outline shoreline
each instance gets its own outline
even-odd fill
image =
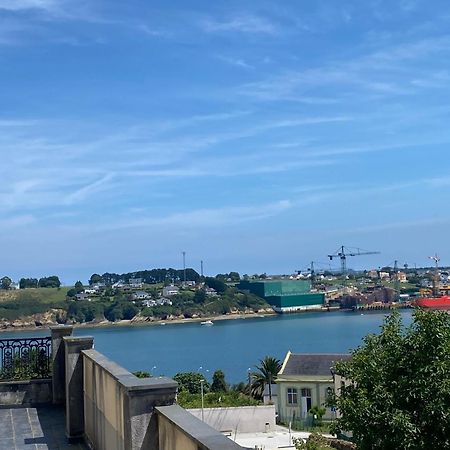
[[[225,314],[221,315],[179,319],[181,318],[172,319],[144,320],[123,320],[116,322],[107,321],[83,323],[67,324],[73,326],[74,330],[81,329],[107,328],[148,326],[175,325],[190,323],[197,323],[209,320],[213,321],[218,321],[250,319],[272,317],[279,315],[306,314],[304,313],[320,312],[324,313],[329,312],[382,312],[403,309],[411,309],[407,307],[384,307],[382,308],[359,308],[354,311],[350,309],[322,309],[302,311],[298,311],[286,313],[278,313],[274,311],[269,312],[267,311],[254,313]],[[48,329],[53,326],[60,325],[56,323],[46,324],[40,326],[31,326],[17,327],[11,326],[0,329],[0,334],[4,332],[28,332]]]
[[[122,320],[115,322],[106,321],[82,323],[68,324],[67,325],[73,326],[74,330],[79,329],[112,328],[131,326],[134,327],[141,326],[174,325],[207,321],[207,320],[216,321],[247,319],[270,317],[278,315],[276,312],[260,312],[262,313],[244,314],[233,314],[213,316],[179,319],[168,319],[164,320],[160,319],[151,321],[143,320]],[[45,324],[41,326],[8,327],[0,328],[0,334],[4,332],[15,332],[45,330],[61,324],[53,323],[55,324]]]

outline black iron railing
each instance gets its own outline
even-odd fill
[[[51,378],[51,337],[42,337],[44,338],[0,339],[0,381],[13,380],[19,380]]]

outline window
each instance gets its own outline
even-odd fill
[[[312,400],[311,389],[309,388],[302,388],[301,391],[302,403],[304,411],[303,412],[303,417],[306,417],[307,412],[311,409],[312,405]]]
[[[297,389],[295,388],[288,388],[287,391],[287,401],[288,405],[296,405],[297,403]]]

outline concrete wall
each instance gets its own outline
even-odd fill
[[[11,381],[5,382],[0,382],[0,406],[13,405],[23,405],[27,406],[50,403],[52,402],[52,379],[43,379],[41,380]]]
[[[161,415],[158,420],[159,438],[159,450],[171,450],[175,449],[192,450],[198,450],[197,443],[188,436],[165,417]]]
[[[154,410],[156,406],[167,405],[172,405],[175,400],[177,385],[173,380],[163,377],[140,379],[94,350],[83,350],[83,354],[84,419],[85,426],[84,433],[87,440],[96,450],[123,450],[158,449],[159,431]]]
[[[124,413],[124,391],[120,384],[116,381],[110,373],[87,357],[84,362],[84,398],[85,420],[85,433],[89,440],[94,446],[94,448],[115,450],[124,449],[124,425],[123,421]]]
[[[236,407],[218,408],[204,408],[204,422],[220,432],[226,431],[230,431],[242,433],[261,432],[270,431],[275,429],[275,405]],[[202,414],[202,409],[188,409],[188,411],[201,420]]]
[[[237,450],[243,448],[227,437],[219,433],[214,429],[189,413],[184,409],[177,405],[156,408],[159,434],[159,450]]]

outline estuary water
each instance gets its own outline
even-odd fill
[[[155,376],[163,375],[172,376],[179,371],[199,371],[209,380],[216,369],[224,370],[227,382],[234,383],[246,380],[248,368],[253,369],[265,355],[278,357],[281,361],[288,351],[309,353],[318,352],[328,353],[347,352],[361,344],[362,337],[369,333],[377,333],[384,318],[388,313],[383,311],[361,313],[353,312],[310,313],[270,316],[245,319],[215,321],[213,326],[202,326],[199,322],[146,326],[125,326],[75,329],[75,336],[85,335],[94,336],[94,348],[130,371],[142,370],[150,372]],[[44,335],[48,335],[48,331],[29,331],[0,333],[0,338]],[[402,310],[401,315],[405,324],[411,323],[411,310]]]

